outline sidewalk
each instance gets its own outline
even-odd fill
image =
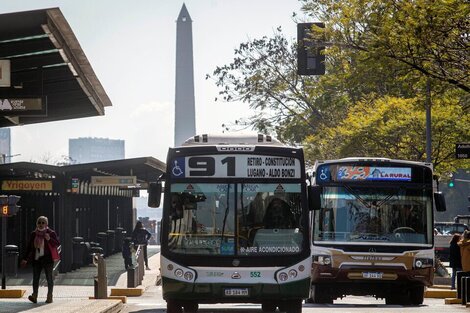
[[[27,291],[22,298],[0,298],[0,313],[25,312],[29,312],[34,313],[43,312],[51,313],[55,312],[66,313],[109,313],[120,312],[124,306],[122,302],[118,300],[94,300],[88,298],[94,296],[94,278],[97,274],[97,269],[93,266],[87,266],[69,273],[61,274],[55,279],[54,294],[54,303],[50,304],[45,303],[47,291],[47,286],[40,286],[37,305],[32,303],[26,298],[32,293],[32,285],[25,285],[27,280],[32,280],[28,278],[28,273],[21,273],[17,278],[7,279],[7,289],[22,289]],[[108,296],[113,288],[123,288],[127,287],[127,274],[124,268],[124,263],[120,252],[110,256],[105,259],[106,263],[108,280]],[[159,246],[149,246],[148,249],[150,271],[146,271],[141,287],[145,290],[155,285],[159,274]],[[32,273],[29,273],[30,277],[32,277]]]

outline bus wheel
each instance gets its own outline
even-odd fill
[[[333,304],[333,299],[332,297],[327,295],[321,288],[318,288],[318,286],[312,285],[311,288],[311,292],[309,300],[308,298],[308,303],[325,304]]]
[[[407,305],[409,304],[409,300],[407,296],[406,298],[406,295],[398,294],[394,294],[396,295],[391,295],[386,297],[385,300],[386,305]]]
[[[416,286],[409,289],[409,297],[411,305],[420,305],[423,303],[424,297],[424,286]]]
[[[183,311],[182,307],[180,303],[174,300],[167,300],[167,313],[182,313]]]
[[[262,303],[262,311],[265,312],[275,312],[277,307],[275,304],[271,303]]]
[[[279,308],[279,311],[289,313],[302,313],[302,299],[298,300],[293,300],[285,302],[282,306],[282,308]]]
[[[198,310],[198,303],[196,302],[187,302],[183,304],[184,310],[185,313],[196,313]]]

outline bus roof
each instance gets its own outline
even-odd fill
[[[275,138],[269,135],[259,134],[243,133],[245,134],[236,133],[238,134],[206,134],[196,135],[187,139],[181,146],[187,146],[210,145],[261,145],[282,146],[286,146]]]
[[[348,158],[344,158],[332,160],[317,160],[315,163],[315,167],[316,167],[321,164],[334,163],[340,163],[363,162],[370,162],[385,163],[383,164],[390,163],[401,163],[405,164],[412,165],[426,166],[432,169],[432,163],[421,162],[405,160],[395,159],[376,157],[346,157]]]

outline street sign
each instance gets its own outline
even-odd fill
[[[92,176],[91,179],[91,185],[94,186],[117,186],[121,187],[122,186],[135,185],[137,182],[136,176]]]
[[[18,191],[53,191],[53,184],[52,180],[3,180],[1,186],[1,191],[11,191],[13,190]]]
[[[74,193],[78,193],[79,191],[79,179],[77,178],[72,178],[71,187],[71,192]]]
[[[457,159],[470,159],[470,143],[457,143],[456,146],[455,154]]]
[[[12,98],[0,98],[0,116],[47,116],[47,101],[46,97],[16,97]]]

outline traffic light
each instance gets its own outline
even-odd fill
[[[297,26],[297,39],[298,43],[297,50],[297,73],[300,75],[325,75],[325,56],[323,52],[325,48],[325,39],[323,35],[317,39],[316,33],[313,37],[311,29],[313,25],[320,28],[325,29],[325,23],[299,23]]]
[[[450,188],[453,188],[455,186],[454,179],[451,178],[448,184],[449,189]]]
[[[1,216],[7,217],[16,215],[18,213],[20,206],[17,205],[17,203],[21,198],[20,196],[10,195],[11,196],[4,195],[0,195]]]

